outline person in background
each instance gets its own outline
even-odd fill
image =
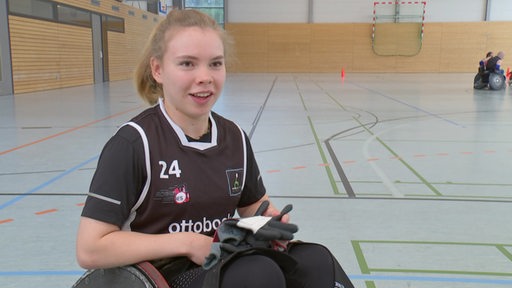
[[[479,70],[482,72],[486,70],[487,63],[489,59],[491,59],[494,55],[495,54],[491,51],[488,51],[484,59],[480,60],[479,65]]]
[[[502,74],[503,74],[504,76],[505,72],[502,68],[502,63],[505,56],[504,52],[503,51],[499,51],[496,56],[491,57],[487,62],[486,66],[486,70],[488,71],[497,73]]]

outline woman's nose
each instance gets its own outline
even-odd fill
[[[211,74],[211,71],[207,68],[201,68],[199,72],[198,73],[198,80],[199,84],[209,84],[213,83],[213,78]]]

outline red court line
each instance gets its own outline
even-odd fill
[[[50,213],[56,212],[59,210],[55,209],[50,209],[46,210],[37,212],[34,213],[37,215],[42,215]]]
[[[7,150],[1,151],[0,152],[0,156],[20,149],[37,144],[56,137],[75,131],[95,124],[103,121],[109,119],[114,118],[123,114],[136,110],[140,108],[140,106],[139,106],[135,108],[134,108],[114,114],[82,125],[68,129],[58,133],[42,138],[38,140],[21,145]]]
[[[8,223],[14,221],[14,219],[10,218],[8,219],[0,220],[0,224]]]
[[[304,169],[307,167],[305,166],[295,166],[297,167],[292,167],[293,170],[297,170]]]

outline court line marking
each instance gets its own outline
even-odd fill
[[[8,150],[0,151],[0,156],[34,145],[55,138],[87,127],[109,119],[114,118],[121,115],[135,110],[140,109],[141,106],[137,106],[137,107],[123,111],[95,120],[91,122],[62,131],[58,133],[54,134],[48,136],[28,143],[14,147]]]
[[[2,210],[12,205],[26,197],[46,187],[60,179],[68,175],[91,162],[95,161],[99,158],[99,154],[95,156],[59,174],[45,182],[33,188],[26,192],[15,197],[8,201],[7,201],[0,205],[0,210]]]
[[[425,273],[448,274],[458,274],[480,276],[510,277],[512,274],[508,273],[495,272],[482,272],[482,273],[471,271],[429,270],[392,269],[382,268],[378,269],[370,268],[365,258],[363,249],[361,243],[380,244],[405,244],[420,245],[424,244],[441,245],[483,246],[494,247],[498,249],[505,257],[512,261],[512,254],[504,246],[512,247],[510,244],[492,243],[451,242],[435,241],[410,241],[388,240],[352,240],[351,242],[358,263],[361,270],[368,278],[361,276],[363,280],[368,280],[372,281],[379,280],[393,280],[416,281],[464,283],[480,283],[506,285],[512,284],[512,279],[490,279],[480,278],[458,277],[421,276],[401,276],[387,275],[383,276],[379,275],[369,275],[373,272],[387,272],[410,273]]]
[[[434,113],[421,108],[417,106],[413,105],[401,100],[374,89],[369,88],[357,83],[350,83],[353,85],[360,88],[374,93],[388,99],[396,102],[413,109],[414,110],[419,111],[425,113],[425,114],[439,119],[461,128],[466,128],[465,126],[447,118],[442,117],[441,114]]]
[[[54,208],[50,209],[49,209],[41,211],[36,212],[33,214],[39,215],[43,215],[53,213],[58,211],[58,209]]]
[[[351,281],[357,280],[382,281],[403,281],[426,282],[436,282],[459,283],[477,283],[484,284],[507,285],[512,285],[512,279],[497,279],[479,278],[457,277],[432,277],[408,275],[408,276],[378,275],[347,274]],[[0,271],[0,277],[25,277],[30,276],[34,277],[47,276],[82,276],[87,270],[45,270],[47,271],[32,270],[28,271]]]

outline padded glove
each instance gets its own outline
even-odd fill
[[[218,228],[215,234],[210,255],[206,257],[206,261],[203,265],[204,269],[209,269],[222,259],[228,258],[231,254],[239,252],[247,251],[253,248],[272,248],[283,252],[286,248],[285,242],[294,238],[293,234],[298,231],[297,225],[288,223],[281,222],[282,216],[292,211],[292,205],[288,205],[283,209],[279,215],[273,217],[261,215],[268,209],[269,202],[265,200],[256,211],[255,216],[239,219],[225,219]]]
[[[291,211],[293,207],[291,204],[286,205],[280,213],[279,215],[271,217],[269,216],[262,216],[264,212],[268,209],[269,203],[268,201],[264,201],[256,211],[255,216],[238,219],[229,219],[225,221],[227,225],[236,226],[252,232],[252,233],[257,240],[266,240],[270,241],[275,240],[293,240],[293,234],[298,231],[298,227],[294,224],[280,222],[283,216]]]

